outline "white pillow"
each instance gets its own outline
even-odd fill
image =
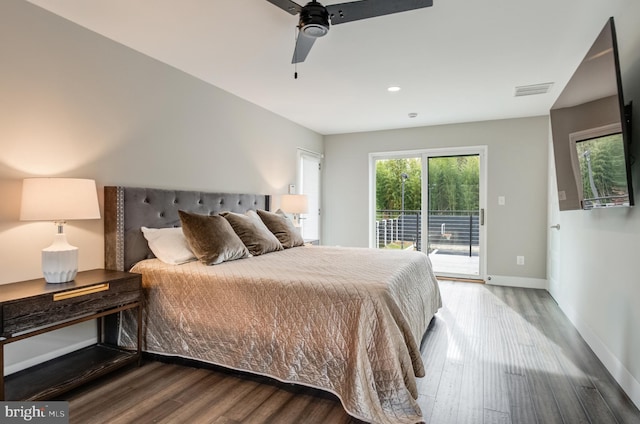
[[[144,236],[148,243],[149,247],[156,257],[167,264],[177,265],[196,260],[194,253],[191,250],[181,228],[180,227],[172,228],[153,228],[141,227]]]

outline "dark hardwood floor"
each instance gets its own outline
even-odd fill
[[[546,291],[481,285],[472,283],[440,282],[444,305],[432,323],[422,343],[422,354],[428,376],[419,380],[419,401],[428,424],[552,423],[640,423],[640,413],[595,356]],[[148,361],[142,367],[128,369],[85,386],[69,394],[71,423],[213,423],[217,424],[260,423],[296,424],[303,423],[358,423],[345,414],[336,398],[316,390],[273,382],[265,378],[249,376],[213,368],[202,368]]]

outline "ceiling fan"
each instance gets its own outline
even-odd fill
[[[365,0],[342,3],[325,6],[314,0],[302,6],[290,0],[266,0],[294,16],[299,14],[298,35],[293,56],[292,63],[299,63],[305,60],[316,39],[327,34],[331,25],[335,25],[348,22],[423,8],[433,6],[433,0]]]

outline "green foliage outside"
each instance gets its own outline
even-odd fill
[[[445,157],[431,158],[429,164],[429,175],[430,211],[475,211],[479,209],[478,189],[479,185],[479,156],[460,156],[458,157]],[[417,158],[378,160],[376,164],[376,204],[377,210],[401,210],[402,198],[402,181],[401,174],[405,173],[409,176],[405,182],[405,210],[421,210],[422,195],[421,190],[421,160]]]
[[[578,157],[584,197],[588,199],[599,198],[628,194],[627,187],[626,172],[622,134],[614,134],[608,136],[577,142],[576,146]],[[589,166],[591,171],[595,193],[590,179]]]
[[[421,191],[421,161],[417,158],[411,158],[409,159],[400,159],[378,160],[376,164],[376,200],[377,210],[401,210],[402,198],[402,181],[401,174],[405,172],[408,176],[405,182],[405,210],[420,210],[422,194]]]
[[[429,211],[479,211],[479,156],[459,156],[457,157],[442,157],[430,159],[429,168],[429,184],[430,201]]]

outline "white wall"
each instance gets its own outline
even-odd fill
[[[486,212],[487,232],[487,270],[489,275],[509,278],[513,281],[534,281],[546,288],[546,226],[548,117],[527,118],[361,133],[325,136],[325,158],[323,244],[368,247],[369,237],[368,221],[369,193],[369,152],[379,152],[479,145],[488,145],[488,203]],[[516,265],[516,255],[522,255],[526,258],[524,266]],[[498,207],[498,196],[505,196],[507,204]]]
[[[551,224],[561,223],[561,230],[551,236],[549,250],[553,255],[549,260],[549,270],[550,292],[592,348],[636,404],[640,406],[640,286],[637,262],[640,243],[640,211],[638,207],[603,210],[559,212],[557,194],[554,184],[550,184],[549,215]],[[594,22],[594,40],[609,16],[614,16],[620,53],[625,101],[634,101],[635,110],[633,116],[634,124],[632,149],[637,161],[640,156],[640,29],[636,19],[640,14],[640,2],[617,0],[604,3],[601,22]],[[633,167],[636,203],[640,192],[640,170],[637,162]],[[553,167],[553,154],[549,160]],[[555,177],[550,171],[550,179]]]
[[[107,39],[21,0],[1,0],[0,5],[0,158],[0,284],[40,277],[40,250],[52,242],[55,229],[51,223],[22,222],[18,220],[22,178],[33,176],[57,176],[91,178],[97,180],[101,202],[103,185],[124,185],[234,192],[285,194],[288,184],[295,183],[297,147],[323,152],[322,136],[175,69]],[[70,345],[87,341],[95,329],[88,324],[7,346],[6,364],[11,372],[20,361]],[[69,241],[80,248],[80,270],[102,267],[104,263],[103,221],[73,221],[65,227]]]

